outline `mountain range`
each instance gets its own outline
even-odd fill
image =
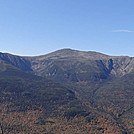
[[[31,56],[19,56],[6,53],[0,53],[0,99],[1,133],[8,134],[22,134],[26,133],[35,134],[90,134],[134,134],[134,57],[122,56],[111,56],[96,52],[88,51],[81,51],[69,49],[62,49],[45,55],[29,57]]]

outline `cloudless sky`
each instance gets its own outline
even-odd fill
[[[87,51],[96,51],[111,55],[125,55],[134,56],[134,0],[0,0],[0,52],[6,52],[21,55],[40,55],[44,54],[60,49],[64,48],[68,48]]]

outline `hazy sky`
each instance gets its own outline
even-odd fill
[[[63,48],[70,48],[80,50],[92,51],[96,51],[111,55],[125,55],[134,56],[134,0],[0,0],[0,52],[9,52],[14,54],[25,55],[39,55],[54,51]]]

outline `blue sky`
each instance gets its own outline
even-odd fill
[[[59,49],[66,48],[70,48],[79,50],[90,51],[96,51],[111,55],[125,55],[134,56],[134,1],[132,0],[0,0],[0,52],[7,52],[22,55],[40,55],[48,53]]]

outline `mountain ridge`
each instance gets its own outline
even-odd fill
[[[24,58],[27,57],[25,58],[30,57],[30,58],[33,57],[39,57],[49,55],[53,53],[65,51],[73,51],[71,52],[75,51],[78,52],[91,53],[96,53],[107,56],[114,57],[127,57],[134,58],[133,56],[122,55],[118,56],[117,55],[115,56],[109,55],[101,52],[93,51],[87,51],[74,49],[68,48],[64,48],[62,49],[56,50],[52,52],[48,52],[48,53],[34,56],[29,56],[27,55],[23,56],[18,54],[14,54],[7,52],[0,52],[0,54],[7,54],[15,56],[24,57]]]
[[[62,49],[45,55],[29,57],[18,56],[10,54],[4,53],[0,53],[0,59],[24,71],[30,72],[40,76],[48,77],[50,79],[56,80],[57,78],[57,73],[60,73],[61,79],[56,81],[60,83],[63,78],[63,82],[72,81],[76,82],[85,81],[82,77],[84,71],[86,75],[86,71],[83,67],[85,64],[85,68],[89,68],[87,69],[92,71],[87,73],[90,77],[92,72],[97,75],[93,76],[92,75],[93,79],[97,79],[94,77],[101,77],[102,79],[106,77],[117,77],[122,76],[134,70],[134,59],[133,57],[123,56],[111,56],[96,52],[90,51],[83,51],[68,49]],[[77,76],[77,69],[79,74],[81,73],[81,76]],[[92,79],[90,79],[86,81],[90,81]],[[69,73],[72,72],[71,74]]]

